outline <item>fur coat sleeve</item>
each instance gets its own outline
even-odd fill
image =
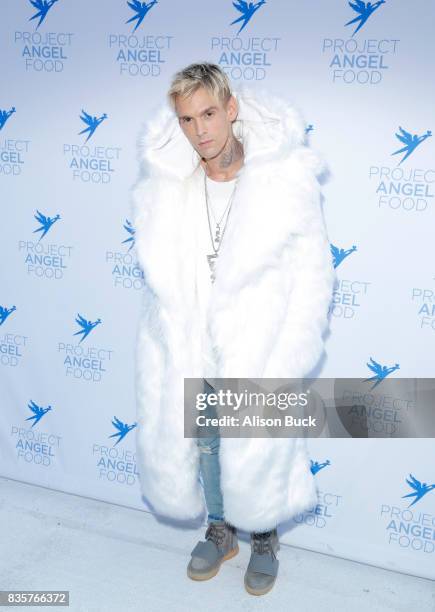
[[[267,359],[263,373],[263,377],[291,377],[299,378],[315,375],[315,369],[324,351],[324,336],[328,329],[328,318],[334,284],[336,277],[331,258],[330,245],[321,207],[321,191],[317,176],[323,168],[320,158],[311,150],[302,148],[294,151],[288,163],[282,187],[283,197],[289,202],[299,202],[303,209],[298,211],[300,218],[299,226],[289,236],[283,255],[286,269],[290,275],[292,270],[297,270],[297,282],[293,282],[287,289],[285,315],[279,330],[276,335],[274,345]]]

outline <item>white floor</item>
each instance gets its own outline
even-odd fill
[[[274,589],[263,597],[250,596],[243,588],[243,575],[249,559],[250,550],[247,538],[240,541],[240,553],[222,566],[218,575],[209,581],[195,582],[186,577],[186,566],[195,543],[204,536],[204,529],[180,529],[160,523],[149,513],[54,491],[0,477],[0,590],[70,590],[70,606],[50,608],[37,606],[33,610],[68,609],[74,612],[109,612],[212,611],[267,610],[301,612],[380,611],[435,612],[435,582],[336,558],[281,544],[279,576]]]

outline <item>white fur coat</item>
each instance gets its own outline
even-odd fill
[[[137,451],[142,494],[156,513],[176,519],[191,519],[205,512],[204,496],[198,479],[199,457],[196,439],[184,438],[183,403],[184,377],[294,378],[308,376],[322,356],[335,275],[321,208],[318,175],[325,169],[319,157],[305,145],[305,125],[299,113],[281,98],[243,86],[234,92],[239,104],[238,118],[233,126],[235,136],[243,141],[245,158],[217,263],[208,316],[208,334],[216,359],[216,370],[205,372],[201,363],[199,322],[195,310],[194,248],[192,215],[204,202],[203,182],[197,154],[186,139],[173,112],[166,106],[148,121],[140,138],[141,176],[132,191],[132,207],[136,254],[146,278],[136,344]],[[244,531],[265,531],[316,504],[317,493],[304,438],[222,438],[220,448],[221,482],[226,520]]]

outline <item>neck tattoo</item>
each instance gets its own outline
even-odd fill
[[[233,136],[231,136],[224,147],[219,163],[219,168],[226,168],[230,166],[235,162],[240,160],[243,156],[243,147],[241,143]]]

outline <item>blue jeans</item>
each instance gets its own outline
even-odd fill
[[[219,455],[220,437],[217,429],[216,435],[205,437],[197,437],[197,443],[200,451],[199,458],[200,475],[202,479],[208,515],[208,523],[220,520],[224,520],[223,497],[220,485],[220,470]],[[217,417],[215,407],[208,404],[206,409],[201,413],[208,417]],[[204,378],[204,393],[213,393],[215,390]]]
[[[208,523],[217,521],[224,520],[223,498],[220,483],[220,472],[219,453],[220,439],[218,427],[216,429],[216,434],[208,437],[198,437],[197,442],[200,453],[200,475],[202,480],[208,513]],[[201,413],[208,417],[217,417],[216,408],[208,403],[206,409]],[[204,393],[208,394],[212,393],[216,390],[204,379]]]

